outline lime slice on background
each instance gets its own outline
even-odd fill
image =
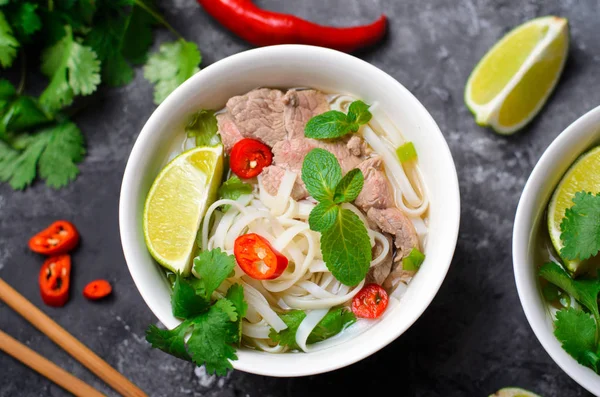
[[[562,71],[567,57],[569,42],[568,23],[567,19],[553,16],[547,16],[529,21],[517,27],[504,36],[499,42],[490,49],[477,65],[469,77],[465,89],[465,103],[474,115],[477,123],[482,126],[489,126],[501,134],[510,134],[525,126],[540,110],[548,98],[556,84]]]
[[[154,181],[146,199],[143,217],[143,228],[147,247],[152,256],[163,266],[172,271],[188,275],[191,267],[191,258],[195,250],[196,235],[203,217],[208,207],[216,198],[217,191],[223,171],[223,148],[221,144],[213,147],[197,147],[182,153],[167,164]]]
[[[514,388],[504,388],[499,390],[495,393],[490,395],[489,397],[541,397],[534,393],[524,389],[520,388]]]
[[[573,198],[577,192],[583,191],[595,193],[600,192],[600,145],[581,155],[564,175],[554,191],[548,207],[548,219],[547,219],[549,234],[555,250],[560,254],[560,250],[564,247],[560,238],[561,232],[560,225],[564,217],[566,209],[573,207]],[[569,261],[562,258],[567,269],[575,274],[581,265],[581,261]]]

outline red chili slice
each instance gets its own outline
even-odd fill
[[[270,280],[279,277],[288,266],[288,259],[272,247],[266,239],[254,233],[250,233],[238,237],[234,244],[234,254],[237,262],[242,270],[252,278],[260,280]]]
[[[101,279],[95,280],[86,285],[83,291],[83,295],[88,299],[92,300],[96,300],[101,299],[109,295],[112,291],[111,285],[108,281]]]
[[[46,255],[55,255],[68,253],[70,251],[79,243],[79,233],[73,224],[67,221],[60,220],[51,224],[49,227],[38,233],[29,240],[29,248],[34,252]]]
[[[380,285],[372,283],[364,286],[353,299],[352,304],[352,310],[357,317],[373,319],[380,317],[388,306],[388,294]]]
[[[269,147],[257,140],[246,138],[237,142],[233,147],[230,154],[230,167],[233,173],[243,179],[247,179],[255,177],[261,173],[263,169],[272,164],[273,155]]]
[[[41,296],[45,304],[56,307],[62,306],[67,302],[69,295],[70,282],[71,260],[69,255],[61,255],[48,258],[44,263],[40,271],[39,277],[39,281]]]

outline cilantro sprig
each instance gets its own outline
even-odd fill
[[[561,256],[566,259],[571,260],[586,260],[593,256],[597,255],[600,250],[600,194],[594,194],[583,191],[575,194],[573,199],[574,205],[565,211],[565,216],[562,221],[560,226],[561,230],[561,239],[564,245],[561,251]]]
[[[368,109],[369,105],[359,100],[351,103],[347,114],[336,110],[329,111],[316,116],[309,120],[305,127],[305,136],[309,138],[322,139],[329,139],[338,138],[353,132],[357,132],[361,125],[368,123],[372,117]]]
[[[171,301],[174,316],[185,321],[173,330],[163,330],[151,324],[146,333],[146,339],[152,346],[179,358],[193,362],[199,366],[205,365],[207,372],[225,375],[232,367],[230,360],[236,360],[235,347],[241,340],[242,318],[246,315],[247,304],[244,300],[243,287],[234,283],[228,290],[225,296],[215,300],[212,299],[213,293],[232,272],[235,265],[235,259],[218,249],[204,252],[194,259],[194,268],[200,279],[185,279],[177,273]]]
[[[0,0],[0,68],[18,67],[22,72],[18,87],[5,80],[0,80],[0,164],[10,165],[0,170],[0,182],[8,182],[13,189],[25,189],[38,176],[54,189],[65,186],[79,174],[78,164],[82,159],[85,152],[83,137],[75,125],[69,121],[70,106],[76,102],[78,97],[92,95],[100,85],[119,86],[129,83],[134,77],[133,66],[146,63],[145,76],[155,87],[154,101],[158,104],[174,89],[197,71],[201,56],[196,44],[185,40],[156,10],[152,0],[70,1]],[[49,80],[39,97],[26,94],[26,82],[27,60],[41,59],[41,72]],[[156,54],[148,54],[153,41],[152,28],[158,24],[165,26],[178,38],[173,43],[163,43]]]
[[[365,225],[355,213],[341,206],[342,203],[353,201],[361,191],[364,183],[364,177],[360,169],[353,169],[343,177],[341,168],[335,156],[324,149],[316,148],[307,154],[304,160],[302,170],[302,178],[310,195],[320,202],[311,212],[309,216],[310,229],[321,233],[320,243],[324,261],[336,279],[345,285],[352,286],[356,285],[365,278],[372,258],[370,240]]]

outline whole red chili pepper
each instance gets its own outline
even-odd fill
[[[60,220],[51,224],[49,227],[38,233],[29,240],[29,248],[34,252],[46,255],[55,255],[67,253],[73,249],[77,244],[79,240],[79,235],[74,225],[67,221]]]
[[[334,27],[319,25],[291,15],[273,12],[262,9],[253,4],[251,0],[197,0],[212,17],[238,36],[254,45],[261,46],[280,44],[308,44],[331,48],[346,52],[351,52],[374,44],[381,40],[385,34],[387,24],[385,14],[369,25],[350,27]]]
[[[44,263],[40,271],[39,277],[39,281],[41,296],[46,305],[58,307],[62,306],[67,302],[69,295],[70,282],[71,260],[69,255],[59,255],[48,258]]]

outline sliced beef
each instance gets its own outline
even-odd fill
[[[394,235],[394,243],[398,251],[395,257],[395,261],[399,261],[408,255],[413,248],[419,248],[419,242],[417,233],[410,219],[401,211],[397,208],[393,207],[382,209],[372,207],[367,212],[368,220],[376,225],[382,232]]]
[[[286,168],[276,165],[271,165],[271,166],[264,168],[261,174],[261,182],[266,191],[271,195],[275,196],[277,193],[286,170]],[[296,181],[292,189],[291,195],[294,200],[300,200],[309,196],[304,184],[301,180],[301,178],[296,178]],[[302,175],[300,171],[294,171],[298,176]]]
[[[232,147],[240,140],[244,138],[243,137],[238,129],[236,125],[233,121],[229,113],[224,113],[217,115],[218,129],[224,148],[227,153],[231,151]]]
[[[355,201],[356,205],[366,212],[372,207],[381,209],[393,207],[394,205],[393,190],[383,170],[382,158],[378,156],[374,156],[360,163],[358,167],[362,172],[365,178],[363,188]]]
[[[416,273],[416,271],[406,270],[403,269],[401,264],[398,264],[389,274],[385,280],[383,286],[386,290],[390,291],[396,288],[400,282],[407,284],[409,283]]]
[[[348,141],[347,146],[351,154],[358,157],[363,156],[368,154],[369,150],[364,140],[360,137],[354,134]]]
[[[370,268],[367,274],[366,279],[366,283],[374,283],[382,285],[390,273],[392,269],[393,262],[392,253],[392,239],[387,234],[386,237],[390,246],[390,249],[383,261],[376,266]],[[375,258],[379,256],[383,248],[381,244],[376,244],[373,248],[372,257]]]
[[[307,122],[313,117],[329,110],[329,104],[325,95],[318,91],[314,90],[290,90],[281,98],[285,106],[284,111],[284,120],[285,126],[289,139],[301,138],[304,137],[304,129]]]
[[[287,138],[287,134],[284,123],[284,104],[282,100],[283,94],[280,90],[262,88],[253,90],[244,95],[232,97],[227,102],[226,107],[231,119],[235,124],[243,137],[254,138],[272,147],[278,142]]]

